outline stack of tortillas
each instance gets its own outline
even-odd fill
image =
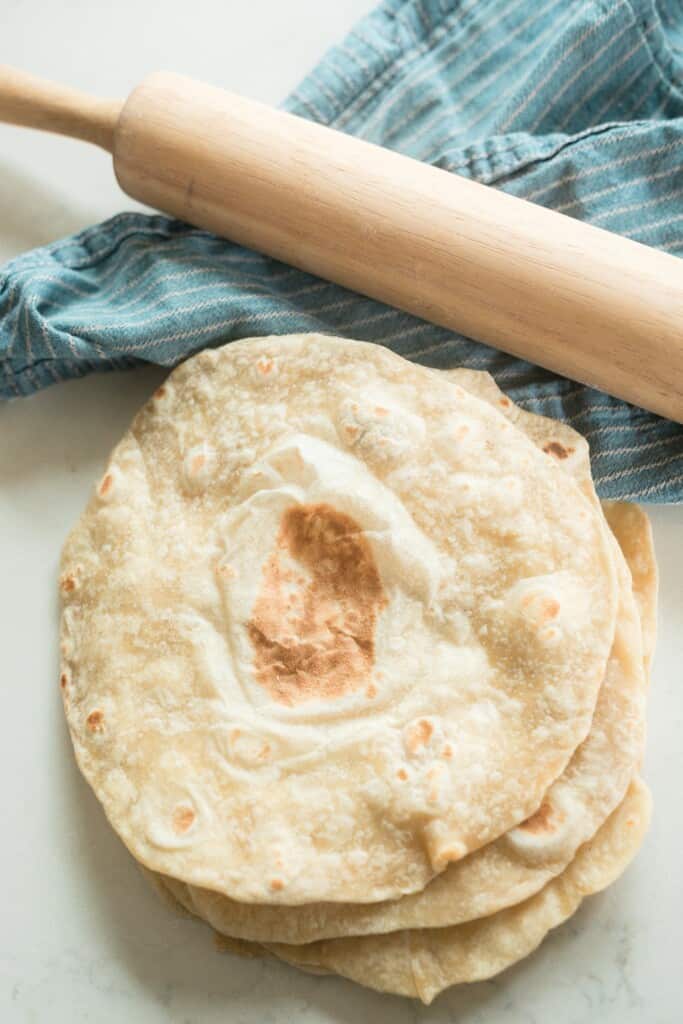
[[[378,346],[316,335],[248,340],[201,353],[177,369],[141,411],[115,452],[63,554],[62,693],[78,762],[117,832],[160,890],[212,926],[235,953],[273,955],[312,972],[335,972],[374,988],[428,1001],[451,984],[487,978],[527,955],[588,896],[611,883],[632,859],[646,831],[650,800],[638,773],[643,751],[647,678],[654,640],[656,573],[648,520],[634,505],[600,506],[593,489],[587,442],[567,426],[519,411],[485,373],[421,368]]]

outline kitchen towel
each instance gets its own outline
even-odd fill
[[[385,0],[330,51],[285,104],[290,111],[676,254],[683,255],[683,9],[680,0]],[[463,366],[489,370],[514,401],[527,410],[567,420],[589,438],[597,487],[602,497],[655,501],[683,501],[683,428],[603,394],[163,216],[123,214],[65,240],[18,257],[0,270],[0,396],[28,395],[43,386],[96,370],[115,370],[151,362],[171,367],[200,348],[251,335],[321,331],[379,342],[410,359],[435,367]]]

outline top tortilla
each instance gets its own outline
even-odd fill
[[[125,844],[146,867],[247,902],[376,901],[419,890],[438,872],[531,816],[587,732],[614,635],[617,589],[611,549],[599,515],[575,483],[497,411],[462,388],[377,346],[316,335],[249,340],[199,355],[175,370],[117,447],[63,554],[62,680],[66,711],[79,764]]]
[[[190,886],[188,892],[194,910],[220,933],[256,942],[308,943],[322,939],[353,935],[380,934],[401,929],[451,926],[491,914],[531,896],[569,864],[580,845],[593,836],[624,795],[644,751],[646,670],[652,651],[643,645],[638,611],[649,621],[654,601],[650,584],[654,563],[654,550],[646,543],[649,530],[646,514],[629,515],[629,507],[610,504],[605,509],[619,545],[614,546],[620,597],[614,641],[588,735],[576,751],[561,776],[549,788],[537,813],[500,838],[448,867],[419,892],[397,899],[372,903],[310,903],[285,909],[280,905],[239,903],[213,891]],[[584,438],[569,427],[546,418],[524,413],[507,399],[505,413],[597,503],[592,483],[588,446]],[[472,393],[497,406],[504,396],[487,372],[442,370]]]

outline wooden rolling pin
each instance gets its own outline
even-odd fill
[[[322,126],[170,72],[147,76],[125,102],[96,99],[0,66],[0,120],[58,132],[94,143],[111,152],[120,187],[137,200],[283,261],[669,417],[683,423],[683,262],[672,256]]]

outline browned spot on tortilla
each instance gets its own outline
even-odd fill
[[[433,724],[426,719],[420,719],[409,727],[407,731],[405,744],[407,749],[410,754],[416,753],[418,749],[428,743],[433,733],[434,729]]]
[[[539,610],[542,621],[547,621],[556,617],[560,610],[560,603],[554,598],[548,598],[542,602]]]
[[[92,711],[87,717],[86,722],[87,728],[92,732],[98,733],[103,731],[104,727],[104,713],[98,709]]]
[[[505,396],[503,396],[499,399],[499,403],[502,407],[506,408],[508,407],[512,404],[511,403],[510,399]]]
[[[401,781],[405,781],[408,779],[408,775],[405,769],[402,768],[397,771],[397,776]]]
[[[368,698],[373,699],[377,694],[377,690],[376,686],[371,682],[366,689],[366,694]]]
[[[551,441],[544,445],[543,450],[546,453],[554,456],[559,459],[563,460],[573,453],[574,449],[573,447],[566,447],[559,442],[555,441]]]
[[[100,484],[99,489],[99,493],[101,497],[105,497],[110,491],[113,485],[113,478],[111,473],[107,473],[103,478]]]
[[[537,593],[533,592],[524,596],[522,600],[522,606],[527,607],[531,606],[533,617],[538,624],[543,624],[555,618],[558,614],[560,610],[560,604],[557,599],[549,596],[543,596],[539,597]]]
[[[376,414],[380,416],[384,416],[388,415],[388,409],[385,408],[381,406],[376,406],[375,409]]]
[[[74,591],[76,587],[76,581],[73,575],[68,574],[63,576],[60,582],[60,587],[63,593],[69,593]]]
[[[547,598],[540,601],[535,611],[535,618],[539,625],[545,623],[556,617],[560,608],[559,602],[555,599],[551,598]]]
[[[519,828],[536,835],[553,832],[554,828],[551,820],[558,817],[554,814],[554,809],[550,801],[544,800],[539,808],[535,813],[520,824]]]
[[[264,743],[260,750],[258,755],[260,759],[264,759],[268,758],[271,752],[271,747],[269,743]]]
[[[386,601],[371,547],[355,520],[327,503],[294,506],[284,511],[274,549],[264,565],[261,587],[247,628],[254,650],[254,669],[256,678],[274,700],[288,706],[315,698],[334,699],[352,692],[367,684],[374,663],[374,632],[377,618]],[[303,587],[294,583],[291,560],[305,570],[306,581]]]
[[[193,456],[191,463],[191,473],[194,475],[198,474],[204,466],[206,462],[206,454],[200,452]]]
[[[357,437],[359,433],[359,429],[356,425],[348,424],[343,428],[348,436],[353,439]]]
[[[166,389],[164,385],[161,385],[154,393],[154,398],[159,399],[163,397],[166,393]]]
[[[194,809],[186,805],[180,805],[173,811],[172,822],[173,830],[179,835],[185,834],[190,829],[194,822],[196,815]]]
[[[453,755],[453,749],[451,745],[447,743],[443,746],[442,753],[443,758],[448,759],[452,759]]]
[[[62,672],[60,676],[60,688],[65,689],[68,683],[68,676],[66,672]]]
[[[454,863],[462,859],[467,854],[467,847],[461,842],[456,840],[449,846],[447,845],[437,850],[432,858],[432,863],[436,870],[441,871],[450,863]]]
[[[275,878],[270,881],[270,889],[273,891],[281,891],[284,887],[284,881],[279,878]]]
[[[261,357],[257,363],[257,367],[259,372],[264,375],[268,375],[271,371],[273,367],[273,358]]]

